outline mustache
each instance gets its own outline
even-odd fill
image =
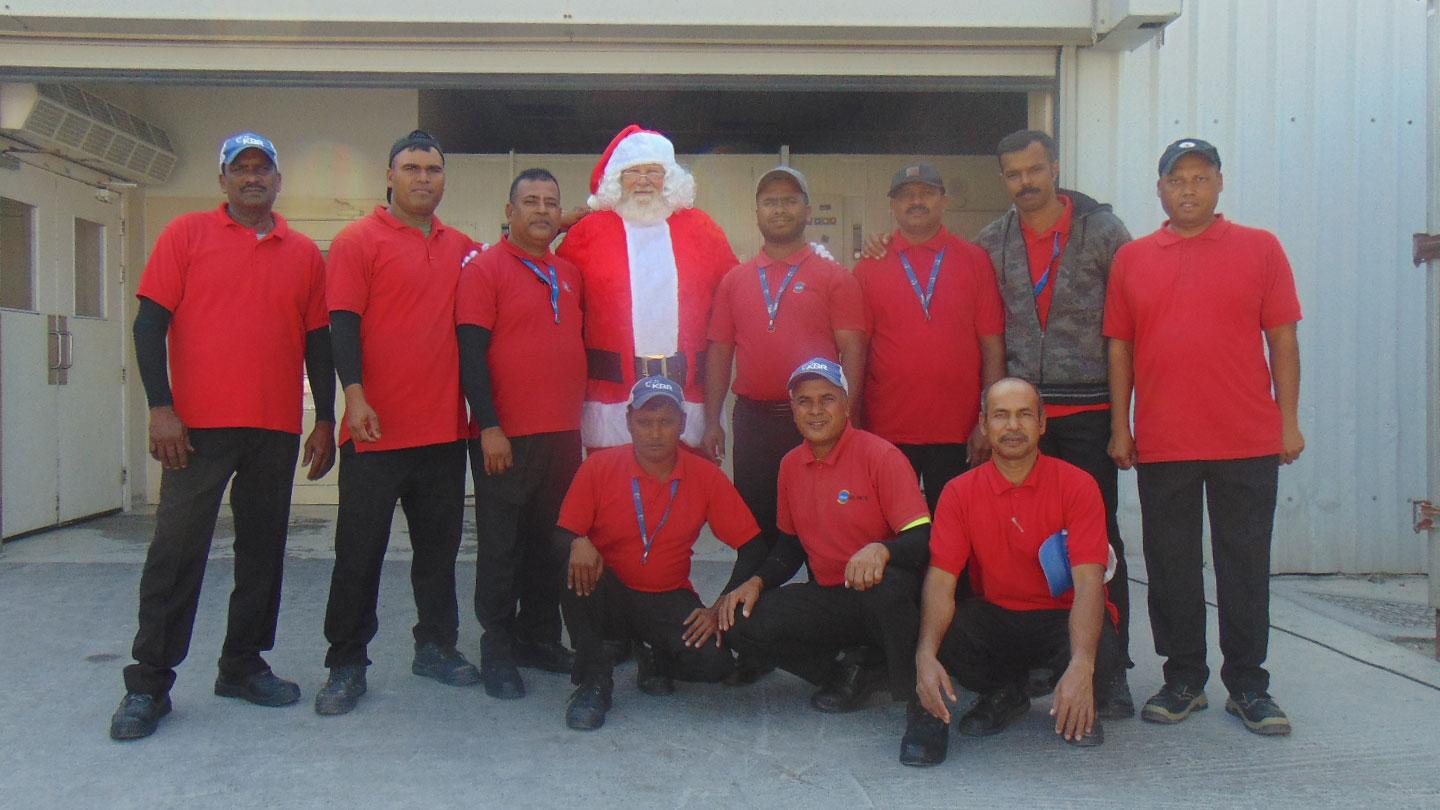
[[[1025,187],[1015,196],[1021,197],[1040,193],[1038,188],[1030,187]]]
[[[913,214],[917,213],[922,214],[927,214],[930,210],[927,205],[917,203],[906,209],[906,214]]]

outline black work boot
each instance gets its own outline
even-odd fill
[[[443,646],[435,642],[425,642],[417,646],[412,665],[412,673],[429,678],[451,686],[469,686],[481,681],[480,672],[453,646]]]
[[[571,674],[574,664],[574,652],[557,642],[530,642],[520,639],[512,641],[513,659],[515,664],[520,667],[538,669],[549,672],[563,674]]]
[[[878,664],[868,650],[862,648],[845,652],[835,664],[830,680],[811,696],[810,703],[816,710],[828,713],[844,713],[854,711],[862,707],[870,695],[884,684],[887,678],[887,668],[882,659]]]
[[[664,651],[644,643],[637,643],[634,649],[637,663],[637,686],[640,691],[648,695],[657,696],[669,695],[675,692],[675,685],[670,672],[670,656]]]
[[[1025,715],[1030,707],[1030,699],[1018,684],[1008,684],[980,697],[974,707],[961,718],[958,728],[959,733],[976,737],[997,734]]]
[[[609,676],[592,676],[584,679],[572,694],[567,703],[566,710],[566,723],[569,728],[576,730],[595,730],[603,726],[606,713],[611,707],[613,686],[613,679]]]
[[[931,715],[919,702],[917,698],[912,697],[907,706],[906,728],[901,741],[899,760],[904,765],[922,767],[937,765],[945,761],[948,749],[948,727],[942,720]]]
[[[111,719],[109,734],[111,738],[118,741],[144,738],[154,733],[161,718],[170,713],[172,705],[167,693],[158,696],[137,692],[127,692]]]
[[[314,708],[317,714],[327,716],[343,715],[353,710],[357,704],[359,699],[367,691],[366,676],[366,669],[364,665],[344,665],[332,667],[326,681],[315,697]]]
[[[301,698],[301,691],[297,683],[279,678],[268,668],[262,671],[237,680],[228,679],[222,674],[218,676],[214,686],[214,693],[218,696],[239,698],[260,706],[277,707],[293,704]]]

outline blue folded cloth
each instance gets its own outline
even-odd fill
[[[1074,588],[1074,583],[1068,547],[1068,530],[1062,529],[1045,540],[1040,547],[1038,553],[1039,561],[1047,581],[1052,597],[1058,597]]]

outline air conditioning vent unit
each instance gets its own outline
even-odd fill
[[[175,166],[177,157],[168,135],[157,126],[95,95],[73,85],[49,83],[0,83],[0,132],[12,138],[114,177],[142,184],[165,183]]]

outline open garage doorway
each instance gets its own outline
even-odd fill
[[[1009,204],[996,175],[993,148],[1001,136],[1031,124],[1048,125],[1049,94],[1028,88],[1002,89],[797,88],[587,87],[556,89],[439,89],[419,91],[420,126],[438,137],[452,156],[445,206],[449,221],[471,230],[476,238],[492,242],[501,232],[505,191],[513,175],[526,168],[543,165],[560,179],[565,206],[583,205],[593,164],[612,135],[631,122],[666,133],[675,144],[678,156],[697,174],[698,202],[725,230],[737,254],[747,259],[759,249],[760,238],[754,226],[753,191],[756,178],[782,161],[807,174],[814,195],[810,239],[824,244],[839,261],[852,266],[866,237],[893,227],[886,201],[889,179],[899,167],[917,158],[932,162],[943,172],[952,201],[946,225],[969,238]]]

